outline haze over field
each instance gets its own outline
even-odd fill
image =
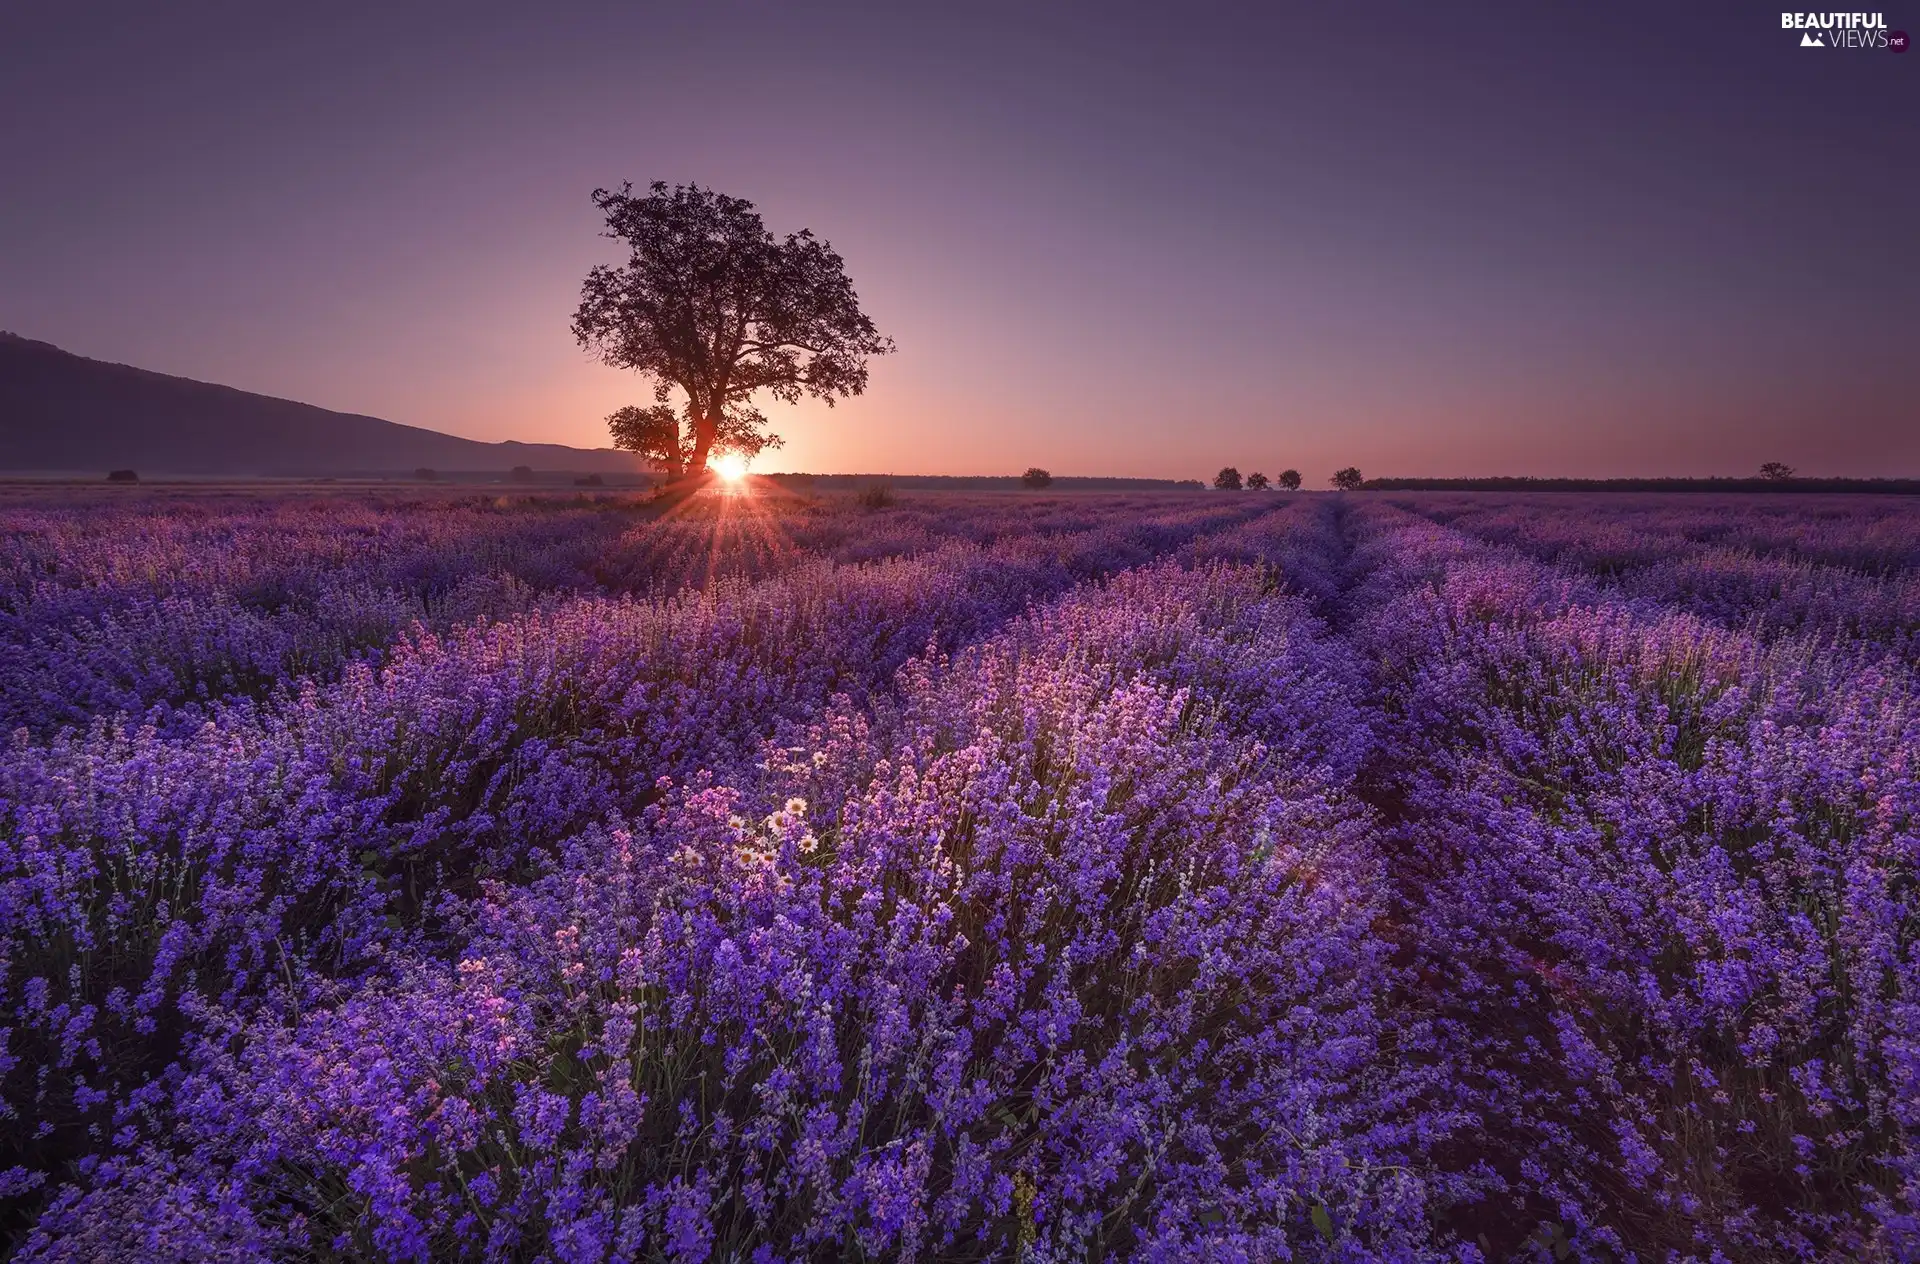
[[[586,193],[624,178],[693,180],[755,201],[777,233],[810,226],[844,255],[867,312],[900,344],[860,399],[775,420],[789,441],[777,468],[972,473],[1021,469],[1200,477],[1224,466],[1426,474],[1737,474],[1776,459],[1813,474],[1920,475],[1913,346],[1920,345],[1918,58],[1843,48],[1814,52],[1753,6],[1240,6],[696,6],[330,5],[325,9],[83,0],[0,9],[0,325],[82,354],[479,439],[604,446],[608,412],[646,397],[633,378],[588,361],[565,331],[586,268],[615,259]]]

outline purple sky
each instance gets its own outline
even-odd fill
[[[1316,485],[1338,464],[1381,475],[1746,473],[1769,458],[1815,473],[1920,474],[1920,53],[1802,48],[1772,7],[1704,4],[1030,5],[229,4],[0,2],[0,326],[89,355],[473,436],[605,445],[604,414],[646,395],[638,380],[588,361],[566,329],[586,269],[616,259],[587,196],[596,184],[697,181],[757,202],[774,231],[811,227],[841,251],[869,312],[901,350],[876,364],[870,393],[837,409],[768,407],[789,442],[760,468],[951,473],[1018,471],[1188,477],[1295,465]],[[1920,33],[1920,0],[1885,21]]]

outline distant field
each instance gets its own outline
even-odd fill
[[[865,501],[841,484],[664,501],[613,488],[267,484],[78,486],[0,485],[0,966],[0,1221],[29,1258],[1072,1259],[1899,1259],[1920,1257],[1920,500],[1860,495],[916,491]]]

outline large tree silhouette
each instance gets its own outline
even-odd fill
[[[867,358],[894,349],[862,311],[840,255],[806,230],[776,240],[750,202],[691,185],[673,187],[656,181],[642,197],[624,183],[618,191],[595,189],[593,201],[606,217],[606,236],[628,244],[629,261],[620,267],[596,266],[588,273],[571,327],[580,344],[608,365],[636,371],[652,379],[656,408],[623,408],[609,419],[616,446],[638,450],[673,477],[702,472],[711,455],[732,450],[750,455],[780,442],[752,402],[761,391],[787,404],[811,394],[828,402],[863,393],[868,381]]]

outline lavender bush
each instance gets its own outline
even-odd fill
[[[154,494],[130,501],[14,494],[0,560],[0,1124],[0,1216],[23,1259],[1795,1260],[1902,1259],[1920,1252],[1920,916],[1915,912],[1920,514],[1900,502],[1803,498],[1294,497],[908,495],[883,515],[824,500],[477,497],[465,493]]]

